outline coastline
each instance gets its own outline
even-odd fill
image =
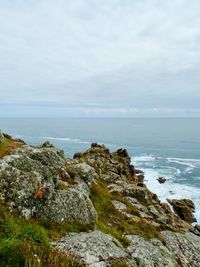
[[[172,199],[167,201],[173,206],[173,212],[167,202],[161,202],[157,195],[149,190],[145,184],[143,172],[131,164],[131,159],[126,149],[120,148],[112,152],[104,145],[93,143],[85,152],[76,152],[72,158],[65,157],[63,150],[58,149],[48,141],[36,146],[30,145],[19,139],[13,139],[9,135],[1,134],[0,185],[1,202],[0,211],[4,225],[9,225],[7,221],[11,217],[14,230],[18,224],[23,225],[23,231],[32,227],[33,229],[22,234],[20,242],[14,254],[21,260],[34,262],[32,253],[35,245],[41,252],[35,255],[45,264],[50,263],[52,251],[56,248],[59,259],[64,263],[69,252],[79,261],[79,266],[87,265],[91,267],[98,266],[109,267],[120,266],[132,267],[139,266],[154,266],[161,258],[164,265],[177,267],[178,262],[183,263],[182,254],[193,266],[197,267],[199,262],[200,236],[200,226],[191,226],[194,221],[194,203],[189,199]],[[43,252],[47,243],[50,249],[48,258],[43,258]],[[11,238],[14,231],[6,230],[6,241]],[[26,239],[31,250],[28,254],[23,247]],[[192,250],[193,257],[188,257],[188,250]],[[35,233],[34,240],[39,240],[33,242],[32,232],[34,228]],[[176,253],[172,250],[175,244],[178,248]],[[9,260],[4,252],[3,257],[4,261]],[[42,242],[42,248],[37,242]],[[184,247],[178,246],[184,242]],[[8,246],[7,253],[12,247]],[[44,233],[38,235],[38,231]]]

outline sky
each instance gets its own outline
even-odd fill
[[[0,0],[0,117],[200,117],[200,0],[61,0]]]

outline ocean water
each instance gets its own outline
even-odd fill
[[[16,137],[23,138],[27,143],[36,144],[40,144],[46,139],[60,148],[64,149],[66,156],[72,157],[74,153],[83,151],[89,147],[91,142],[97,142],[106,144],[112,152],[121,147],[127,148],[130,156],[135,167],[144,171],[145,175],[145,182],[150,190],[155,192],[163,202],[168,198],[190,198],[195,202],[196,210],[196,218],[200,224],[200,119],[196,118],[180,119],[138,119],[80,119],[6,119],[0,118],[0,129]],[[167,180],[164,184],[160,184],[156,179],[160,176],[164,176]]]

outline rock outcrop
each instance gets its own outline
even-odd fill
[[[162,184],[166,182],[166,178],[164,177],[160,177],[156,180],[158,180],[158,182]]]
[[[72,233],[64,237],[58,241],[54,243],[57,247],[64,251],[69,251],[82,259],[82,261],[90,267],[104,267],[108,266],[112,259],[120,259],[120,260],[128,258],[128,254],[117,240],[111,236],[103,233],[99,231],[93,231],[89,233],[83,233],[75,234],[77,233]]]
[[[28,219],[33,218],[38,218],[44,221],[59,223],[72,222],[76,221],[85,224],[93,223],[97,218],[97,214],[89,197],[89,192],[82,187],[77,183],[61,189],[56,189],[59,182],[63,180],[68,180],[69,176],[65,169],[65,160],[63,151],[58,150],[51,146],[45,144],[40,147],[35,147],[25,146],[22,148],[15,150],[12,155],[7,156],[2,160],[0,160],[0,187],[1,197],[6,203],[9,209],[13,213],[17,211],[23,216]],[[84,188],[87,188],[86,183]]]
[[[175,199],[171,199],[173,200],[168,199],[168,201],[172,206],[174,210],[175,213],[182,219],[187,222],[191,223],[196,222],[196,220],[194,216],[195,207],[193,201],[189,199],[181,199],[179,200]]]
[[[111,153],[108,148],[103,145],[93,143],[89,149],[82,153],[76,153],[72,159],[65,157],[63,151],[57,149],[47,141],[40,146],[33,146],[25,145],[10,152],[0,160],[0,195],[1,201],[8,209],[11,214],[51,225],[63,227],[72,226],[77,224],[85,227],[82,231],[74,227],[76,233],[69,232],[59,239],[52,241],[52,246],[81,258],[82,262],[91,267],[122,266],[171,267],[198,267],[200,260],[200,247],[199,226],[194,227],[190,224],[194,221],[193,213],[195,204],[189,200],[173,200],[169,201],[175,211],[174,213],[166,202],[161,203],[156,194],[150,192],[144,183],[144,173],[132,166],[127,150],[121,149]]]

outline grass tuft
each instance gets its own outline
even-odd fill
[[[110,234],[118,240],[124,247],[128,246],[131,242],[124,236],[127,234],[133,234],[141,236],[146,239],[157,238],[163,241],[162,237],[158,228],[147,222],[143,219],[138,217],[138,222],[135,221],[123,214],[115,208],[113,204],[112,205],[112,200],[120,201],[124,203],[123,197],[119,194],[113,195],[108,191],[107,186],[104,182],[98,180],[98,183],[93,183],[91,190],[91,194],[90,197],[94,205],[94,206],[98,213],[98,221],[96,225],[98,229],[105,233]],[[127,212],[133,214],[137,216],[137,210],[136,210],[130,206],[127,206]]]

